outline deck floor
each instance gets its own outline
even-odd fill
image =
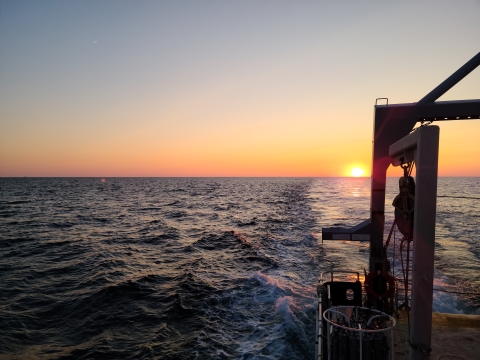
[[[438,313],[433,313],[432,322],[432,339],[430,360],[480,360],[480,315],[462,315]],[[394,348],[395,360],[404,360],[408,359],[409,348],[408,339],[408,320],[406,312],[402,311],[398,313],[401,318],[397,318],[397,324],[394,330]]]

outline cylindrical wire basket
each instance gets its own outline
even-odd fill
[[[386,313],[376,310],[363,307],[345,306],[335,306],[324,311],[323,316],[327,325],[326,333],[328,360],[346,359],[353,360],[394,360],[393,328],[396,324],[395,319]]]

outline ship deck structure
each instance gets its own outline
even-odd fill
[[[321,280],[318,287],[317,324],[317,359],[404,359],[417,360],[440,359],[480,359],[477,343],[480,336],[480,316],[432,313],[433,295],[435,234],[438,167],[438,155],[440,143],[440,128],[432,123],[441,121],[480,120],[480,100],[436,101],[445,93],[480,65],[480,52],[444,81],[416,103],[398,104],[389,104],[387,98],[378,98],[374,108],[374,132],[373,137],[370,218],[352,228],[322,228],[322,240],[370,241],[369,266],[363,285],[357,280],[334,280],[334,274],[326,281]],[[407,252],[403,279],[391,277],[388,250],[391,234],[385,239],[385,213],[386,171],[391,166],[402,167],[403,175],[399,180],[399,194],[393,201],[395,215],[394,225],[403,235],[402,244],[406,244]],[[399,291],[405,293],[399,304]],[[411,176],[415,167],[415,177]]]

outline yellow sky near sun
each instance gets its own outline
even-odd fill
[[[212,129],[184,133],[176,137],[163,137],[154,127],[134,128],[129,132],[115,132],[109,137],[91,135],[80,143],[72,141],[66,136],[63,140],[54,133],[36,137],[34,131],[24,136],[30,136],[30,148],[19,148],[8,157],[2,155],[6,152],[0,151],[0,161],[3,173],[22,174],[26,176],[111,176],[193,176],[270,176],[351,176],[351,168],[358,167],[364,170],[364,176],[370,176],[371,160],[371,147],[370,128],[357,136],[357,131],[344,132],[341,137],[332,135],[321,125],[312,125],[312,132],[296,126],[295,119],[286,118],[281,122],[274,120],[257,125],[233,126],[227,123]],[[453,122],[436,123],[441,127],[440,139],[439,176],[454,176],[461,174],[468,176],[480,176],[480,149],[476,146],[480,132],[480,121],[457,121]],[[392,167],[387,174],[395,177],[402,172]]]

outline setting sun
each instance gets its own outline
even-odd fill
[[[355,177],[359,177],[363,175],[364,174],[364,170],[360,168],[356,167],[352,169],[350,173],[351,173],[351,176]]]

